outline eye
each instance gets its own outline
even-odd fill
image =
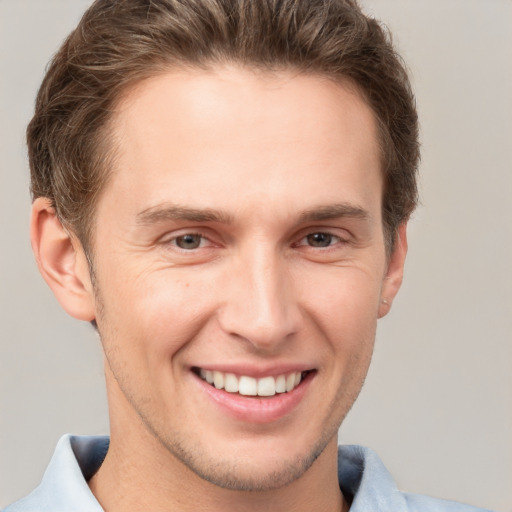
[[[336,236],[329,233],[321,232],[316,232],[307,235],[302,241],[302,245],[308,245],[312,247],[323,248],[328,247],[339,242],[340,238]]]
[[[205,240],[203,236],[199,234],[188,233],[177,237],[172,241],[178,248],[185,250],[193,250],[201,247],[205,245]]]

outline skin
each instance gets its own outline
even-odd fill
[[[93,245],[94,286],[81,244],[61,226],[46,198],[37,199],[33,205],[32,242],[41,272],[68,313],[87,322],[96,319],[103,343],[111,426],[111,446],[104,463],[88,484],[105,510],[231,510],[348,510],[337,481],[337,430],[361,389],[372,355],[377,319],[387,313],[401,282],[406,251],[405,226],[401,226],[393,254],[386,256],[381,213],[382,180],[376,126],[372,112],[354,89],[318,76],[287,73],[260,73],[234,67],[170,73],[139,83],[122,101],[111,126],[117,142],[115,169],[98,203]],[[255,421],[251,415],[236,419],[211,398],[192,368],[218,369],[227,366],[242,374],[269,374],[283,368],[310,369],[311,373],[298,402],[274,420]]]

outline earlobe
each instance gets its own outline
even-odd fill
[[[91,321],[95,319],[95,307],[94,294],[86,255],[79,241],[73,238],[62,225],[49,199],[45,198],[38,198],[33,202],[30,229],[32,247],[39,270],[41,274],[66,312],[75,318],[86,321]]]
[[[393,301],[400,288],[402,282],[405,262],[407,251],[407,233],[406,235],[407,224],[403,223],[398,227],[393,251],[389,258],[386,274],[383,283],[381,293],[381,301],[379,305],[378,318],[381,318],[389,312]]]

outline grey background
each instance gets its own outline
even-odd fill
[[[422,122],[423,157],[421,186],[423,202],[409,230],[410,250],[404,286],[389,317],[381,321],[373,365],[362,395],[340,431],[341,442],[366,444],[377,450],[403,489],[459,500],[505,512],[512,512],[512,200],[512,2],[508,0],[363,0],[367,10],[386,21],[410,67]],[[28,237],[29,206],[28,173],[23,135],[47,60],[78,19],[89,0],[0,0],[0,325],[0,508],[37,485],[58,438],[65,432],[96,434],[107,432],[108,426],[99,342],[90,327],[65,316],[42,280],[33,262]]]

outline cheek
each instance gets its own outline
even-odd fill
[[[306,308],[314,314],[317,320],[326,330],[349,334],[359,331],[362,333],[375,328],[380,300],[380,277],[377,270],[372,272],[370,268],[341,267],[332,269],[327,273],[318,271],[316,276],[313,272],[306,274],[307,278],[302,280],[301,295],[306,298]],[[352,339],[357,340],[359,336],[352,336]]]
[[[333,411],[346,410],[357,396],[367,373],[373,351],[380,293],[380,287],[374,273],[353,268],[337,268],[328,279],[323,279],[323,285],[319,287],[319,280],[314,287],[312,281],[308,284],[309,294],[308,308],[313,328],[320,332],[326,343],[316,344],[316,350],[323,353],[323,360],[328,361],[326,374],[331,380],[333,387],[338,389],[336,399],[332,405]]]
[[[105,343],[123,346],[124,353],[137,358],[139,362],[146,361],[159,365],[168,360],[188,342],[199,329],[208,313],[210,298],[204,287],[200,288],[189,279],[180,277],[177,272],[163,271],[149,274],[130,279],[123,275],[111,274],[99,291],[103,311],[98,323],[106,335]]]

